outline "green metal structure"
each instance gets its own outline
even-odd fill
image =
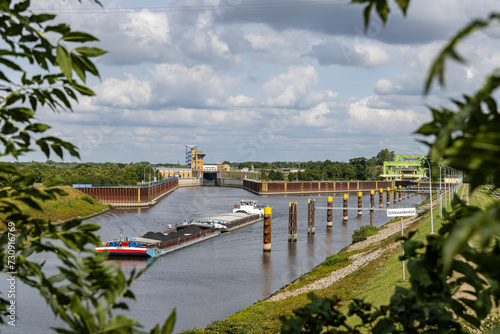
[[[388,181],[404,181],[402,180],[411,181],[419,181],[427,177],[425,171],[426,173],[427,168],[422,167],[423,155],[396,155],[396,161],[385,161],[383,165],[383,172],[380,176],[385,178]]]

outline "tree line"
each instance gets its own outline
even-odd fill
[[[387,148],[380,151],[377,155],[370,158],[361,157],[350,159],[349,162],[333,161],[328,160],[322,161],[294,162],[272,162],[268,163],[256,162],[235,163],[230,165],[235,166],[239,169],[253,167],[262,171],[261,180],[281,181],[285,180],[292,181],[353,180],[371,180],[378,179],[382,172],[382,168],[384,161],[392,161],[396,158],[394,151],[389,151]]]
[[[152,164],[148,162],[114,163],[110,162],[102,163],[74,163],[56,162],[48,159],[46,162],[22,162],[8,163],[19,169],[24,173],[31,174],[35,183],[43,183],[54,180],[61,185],[83,184],[106,185],[135,185],[140,183],[163,179],[157,167],[180,167],[173,164]],[[376,178],[381,174],[383,162],[394,160],[394,152],[384,148],[375,156],[369,159],[363,157],[351,159],[347,162],[333,162],[329,160],[322,161],[296,162],[255,162],[235,163],[231,164],[232,168],[240,169],[250,166],[261,170],[262,180],[285,180],[285,175],[289,181],[340,180],[348,180],[352,179],[363,180]],[[302,171],[287,173],[277,170],[287,168],[294,169],[298,168]]]
[[[49,160],[45,162],[28,162],[2,163],[5,165],[10,165],[21,171],[22,173],[31,175],[35,183],[45,183],[51,181],[61,185],[83,184],[106,185],[134,185],[145,182],[156,181],[163,179],[158,170],[159,165],[152,165],[147,162],[129,163],[130,164],[109,162],[103,163],[72,163],[56,162]],[[8,177],[6,182],[11,181]]]

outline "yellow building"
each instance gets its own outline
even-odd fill
[[[230,166],[227,164],[217,164],[217,169],[219,173],[219,174],[224,171],[230,171]]]
[[[204,152],[198,151],[197,150],[197,145],[185,145],[186,147],[186,166],[187,166],[194,170],[201,171],[203,170],[204,163],[204,159],[205,155]]]
[[[183,178],[189,178],[193,177],[192,169],[190,168],[167,168],[162,167],[158,168],[160,173],[163,177],[165,179],[176,177]]]
[[[199,176],[204,172],[211,173],[217,171],[217,177],[221,177],[223,172],[230,171],[230,166],[227,164],[208,164],[204,163],[205,153],[197,150],[197,145],[186,145],[186,166],[190,168],[193,171],[200,171]]]

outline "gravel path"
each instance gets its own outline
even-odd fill
[[[283,300],[289,297],[317,290],[323,289],[331,285],[335,282],[343,278],[371,261],[376,259],[389,250],[399,247],[402,242],[397,242],[383,248],[354,255],[350,257],[353,261],[347,266],[333,272],[328,276],[318,280],[310,284],[296,290],[289,292],[281,292],[273,295],[266,299],[266,301],[274,301]],[[401,222],[399,221],[387,225],[387,228],[381,230],[376,234],[367,238],[367,240],[348,246],[343,250],[348,251],[353,251],[362,249],[370,245],[377,243],[401,232]],[[411,217],[403,220],[403,227],[405,228],[412,224],[415,218]]]

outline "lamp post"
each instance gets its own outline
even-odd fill
[[[449,192],[448,197],[448,205],[452,206],[451,205],[451,171],[452,171],[450,166],[449,168],[450,170],[448,174],[448,179],[449,177],[448,184],[448,188]]]
[[[431,169],[431,165],[429,161],[424,157],[423,156],[424,161],[425,159],[429,166],[429,185],[430,203],[431,222],[431,234],[434,234],[433,225],[433,217],[432,192],[432,180]]]
[[[442,200],[441,193],[442,195],[441,184],[441,170],[442,166],[443,165],[439,164],[440,177],[439,178],[439,196],[440,212],[440,218],[444,218],[442,216]]]

